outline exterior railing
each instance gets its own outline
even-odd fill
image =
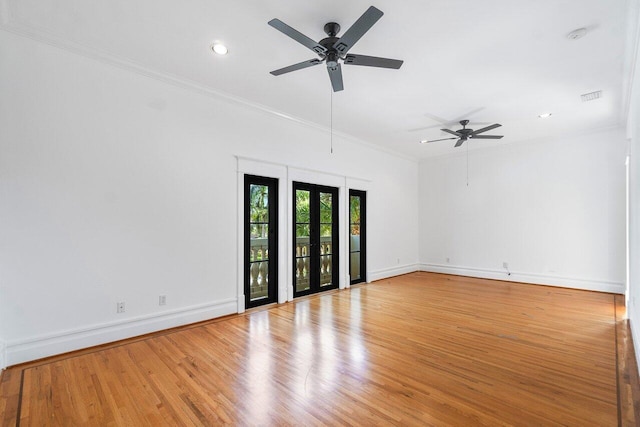
[[[258,238],[256,239],[251,239],[250,250],[250,265],[249,270],[250,296],[251,300],[262,298],[267,296],[269,279],[268,275],[269,269],[268,238]],[[297,290],[304,290],[309,288],[310,261],[309,237],[298,237],[296,240],[295,255],[295,281]],[[320,242],[320,277],[322,286],[332,282],[333,260],[332,241],[331,237],[321,237]]]
[[[295,268],[296,273],[295,276],[296,289],[299,291],[309,289],[310,258],[309,241],[309,237],[297,237],[296,242],[295,255],[296,253]],[[333,260],[332,241],[332,237],[320,237],[320,286],[332,283]]]
[[[268,293],[268,277],[269,267],[268,238],[258,238],[256,239],[251,239],[249,259],[250,261],[249,273],[250,295],[250,299],[253,300],[266,297]]]

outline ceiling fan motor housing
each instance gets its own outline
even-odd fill
[[[460,124],[464,127],[456,132],[462,135],[461,139],[465,141],[472,136],[473,129],[467,129],[466,126],[469,122],[469,120],[462,120],[461,119]]]

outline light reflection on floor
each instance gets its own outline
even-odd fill
[[[272,395],[264,392],[272,386],[268,382],[279,375],[291,379],[298,399],[311,403],[318,394],[334,393],[334,384],[338,383],[340,375],[363,375],[367,372],[368,354],[362,335],[362,311],[360,290],[352,290],[350,300],[338,302],[349,304],[350,323],[345,334],[344,327],[338,328],[333,314],[335,310],[335,300],[330,294],[319,298],[300,301],[290,307],[293,311],[293,321],[285,326],[289,336],[294,337],[288,348],[279,347],[273,341],[270,329],[270,316],[275,315],[267,311],[252,313],[248,315],[249,328],[250,332],[247,345],[248,363],[245,380],[249,385],[251,405],[248,405],[253,419],[264,419],[273,404]],[[297,360],[297,365],[283,365],[281,361],[290,359]],[[283,357],[282,352],[291,352],[291,357]],[[343,332],[337,333],[341,328]]]

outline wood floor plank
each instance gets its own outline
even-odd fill
[[[17,415],[20,402],[20,388],[22,371],[14,368],[2,371],[0,378],[0,425],[5,426],[12,426],[16,425],[17,419]]]
[[[620,311],[620,298],[610,294],[427,273],[415,273],[247,313],[13,368],[5,372],[0,383],[1,425],[26,425],[376,425],[505,425],[570,425],[583,426],[634,425],[638,419],[638,376],[630,333]]]

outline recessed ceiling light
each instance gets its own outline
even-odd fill
[[[553,113],[544,113],[537,116],[540,118],[547,118],[553,115],[551,114]]]
[[[223,44],[219,43],[215,43],[211,45],[211,49],[217,54],[222,55],[226,55],[228,52],[228,48]]]
[[[428,140],[421,140],[420,142],[421,144],[425,144],[429,142]]]
[[[587,29],[585,28],[579,28],[569,33],[566,37],[570,40],[575,40],[579,39],[583,37],[587,34]]]

